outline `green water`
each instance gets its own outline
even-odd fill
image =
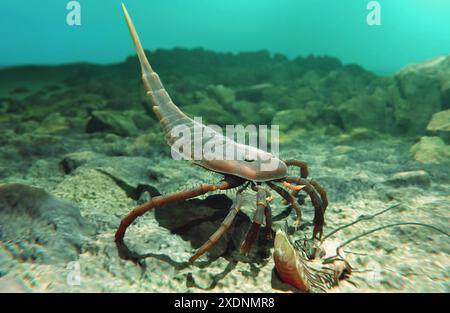
[[[393,73],[408,63],[415,63],[435,56],[450,53],[450,21],[448,17],[450,2],[445,0],[380,0],[381,12],[381,26],[368,26],[366,21],[368,0],[349,0],[339,1],[317,0],[233,0],[221,1],[199,0],[153,0],[147,1],[127,0],[126,4],[137,25],[145,47],[149,49],[180,47],[202,47],[221,52],[255,51],[262,49],[285,54],[289,57],[304,56],[311,54],[336,56],[346,63],[357,63],[375,72],[385,74]],[[0,5],[0,32],[2,40],[0,55],[0,65],[32,64],[56,64],[80,61],[103,63],[118,62],[133,52],[124,23],[119,1],[104,0],[94,1],[79,1],[81,8],[81,26],[67,26],[66,17],[69,12],[66,8],[67,1],[31,0],[19,0],[10,3],[3,1]]]

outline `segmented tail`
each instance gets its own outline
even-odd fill
[[[141,44],[133,23],[124,4],[122,2],[122,7],[130,33],[136,49],[140,64],[142,73],[142,79],[148,96],[152,105],[152,108],[159,120],[167,136],[171,128],[180,124],[191,124],[192,120],[185,115],[172,101],[164,87],[157,73],[152,68],[146,56]],[[170,137],[166,139],[170,141]]]

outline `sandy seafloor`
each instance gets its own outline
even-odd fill
[[[15,276],[28,290],[49,292],[112,291],[134,292],[143,291],[166,292],[276,292],[280,285],[273,276],[274,265],[271,255],[263,258],[255,252],[248,257],[240,256],[235,247],[229,248],[225,256],[217,258],[204,266],[205,257],[199,261],[200,265],[183,265],[194,251],[189,241],[161,226],[153,211],[142,217],[128,231],[126,239],[136,251],[158,255],[145,258],[145,270],[132,263],[118,258],[113,236],[121,217],[137,204],[113,179],[96,168],[79,168],[75,174],[65,175],[58,167],[58,159],[42,159],[31,164],[25,175],[18,174],[8,177],[4,182],[17,182],[43,187],[52,194],[77,203],[84,219],[94,226],[94,231],[82,238],[81,252],[77,258],[81,268],[81,286],[67,286],[67,261],[62,257],[42,263],[23,256],[29,250],[38,247],[41,254],[53,254],[47,247],[31,242],[1,242],[1,257],[2,279]],[[401,205],[372,220],[360,223],[336,234],[333,239],[340,242],[365,230],[384,224],[402,221],[426,222],[445,229],[448,223],[449,193],[448,168],[430,166],[426,169],[431,181],[431,186],[406,184],[395,188],[385,182],[395,172],[424,168],[408,158],[406,145],[399,139],[389,138],[350,145],[335,145],[325,137],[298,138],[298,143],[283,151],[283,155],[310,161],[310,174],[328,190],[330,202],[326,215],[325,233],[340,225],[350,222],[362,214],[373,214],[396,203]],[[348,260],[355,269],[364,272],[352,274],[352,280],[357,286],[344,282],[330,292],[449,292],[449,241],[445,236],[425,228],[405,226],[381,231],[353,243],[346,249],[359,254],[346,253]],[[162,176],[154,186],[163,193],[204,182],[217,182],[217,178],[188,163],[163,158],[149,162]],[[120,158],[125,158],[124,164],[137,165],[144,169],[150,164],[140,164],[141,158],[116,157],[120,165]],[[180,210],[173,218],[189,219],[181,213],[185,204],[165,209]],[[272,206],[275,215],[284,209],[280,201],[276,199]],[[304,210],[305,219],[312,219],[311,204],[307,201]],[[251,195],[243,212],[252,217]],[[362,270],[380,267],[379,276]],[[192,226],[190,238],[195,238],[198,227]],[[19,220],[16,225],[3,225],[17,230],[21,225]],[[295,221],[292,212],[287,222]],[[280,227],[284,221],[279,221],[274,227]],[[215,227],[204,227],[212,231]],[[191,274],[194,282],[188,278]],[[311,227],[304,231],[311,232]]]
[[[126,111],[123,116],[148,129],[133,130],[130,134],[118,135],[105,131],[86,133],[86,114],[72,114],[86,102],[99,100],[93,95],[77,102],[69,98],[51,111],[42,113],[34,107],[18,112],[2,113],[0,135],[0,180],[2,184],[17,183],[40,188],[63,201],[47,196],[37,197],[25,187],[0,200],[0,290],[41,292],[298,292],[280,283],[273,271],[272,244],[258,240],[249,256],[241,256],[238,251],[253,214],[254,192],[246,191],[247,202],[234,224],[215,248],[192,265],[187,263],[190,256],[220,224],[232,201],[218,194],[157,209],[139,218],[128,230],[125,240],[134,251],[144,255],[141,266],[119,258],[114,241],[114,234],[122,217],[138,204],[150,199],[151,195],[164,194],[205,183],[218,182],[221,177],[184,161],[170,159],[169,147],[162,143],[162,134],[154,120],[140,118],[146,114],[142,108]],[[280,157],[308,161],[310,176],[326,188],[330,203],[326,213],[325,234],[363,215],[374,214],[395,204],[399,206],[371,220],[362,222],[337,233],[331,240],[341,242],[372,228],[387,224],[405,221],[431,224],[448,232],[450,200],[450,170],[448,159],[430,164],[417,162],[409,150],[418,137],[388,135],[366,129],[343,132],[326,132],[324,126],[307,130],[300,127],[281,136]],[[380,231],[358,240],[345,247],[347,259],[355,270],[351,277],[353,283],[343,282],[329,292],[450,292],[450,242],[448,237],[425,227],[404,226]],[[295,240],[311,234],[313,213],[310,201],[306,198],[303,208],[304,227],[293,235]],[[274,216],[286,210],[277,197],[271,204]],[[80,265],[80,282],[74,285],[72,266],[74,261]],[[274,230],[284,225],[285,218],[274,222]],[[128,132],[127,125],[117,121],[115,126]],[[296,216],[292,213],[286,219],[291,226]],[[233,192],[226,192],[227,197],[233,199]]]

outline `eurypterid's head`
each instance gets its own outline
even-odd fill
[[[235,149],[242,152],[241,154],[237,153],[235,158],[230,158],[226,160],[213,160],[203,161],[203,165],[208,168],[218,172],[225,173],[241,177],[251,181],[259,182],[276,180],[285,177],[287,173],[287,167],[285,163],[271,153],[246,145],[236,144]]]

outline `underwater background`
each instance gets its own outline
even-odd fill
[[[138,219],[127,233],[127,240],[143,257],[141,267],[119,258],[113,237],[123,215],[152,197],[220,180],[221,176],[187,163],[173,160],[157,120],[149,106],[141,82],[139,64],[118,1],[80,1],[80,25],[68,25],[69,1],[30,1],[0,2],[0,290],[26,292],[144,291],[189,292],[269,292],[298,290],[281,282],[275,272],[271,244],[258,239],[248,256],[241,255],[238,249],[253,219],[253,194],[223,238],[195,265],[186,263],[190,256],[219,227],[231,204],[233,193],[217,193],[154,210]],[[374,227],[401,222],[421,222],[449,232],[450,175],[450,2],[445,0],[379,0],[380,25],[369,25],[368,16],[372,12],[366,0],[323,1],[284,0],[210,1],[205,0],[127,1],[127,5],[150,61],[174,101],[187,114],[221,126],[232,124],[280,125],[280,158],[307,161],[310,175],[326,189],[330,203],[325,216],[325,233],[365,216],[393,207],[384,214],[337,232],[332,239],[340,243]],[[450,292],[449,237],[424,226],[387,228],[349,244],[346,256],[356,272],[330,292]],[[304,221],[293,240],[311,235],[314,211],[308,198],[300,195]],[[295,220],[294,212],[273,222],[274,231]],[[272,205],[274,215],[286,213],[286,206],[277,198]]]

